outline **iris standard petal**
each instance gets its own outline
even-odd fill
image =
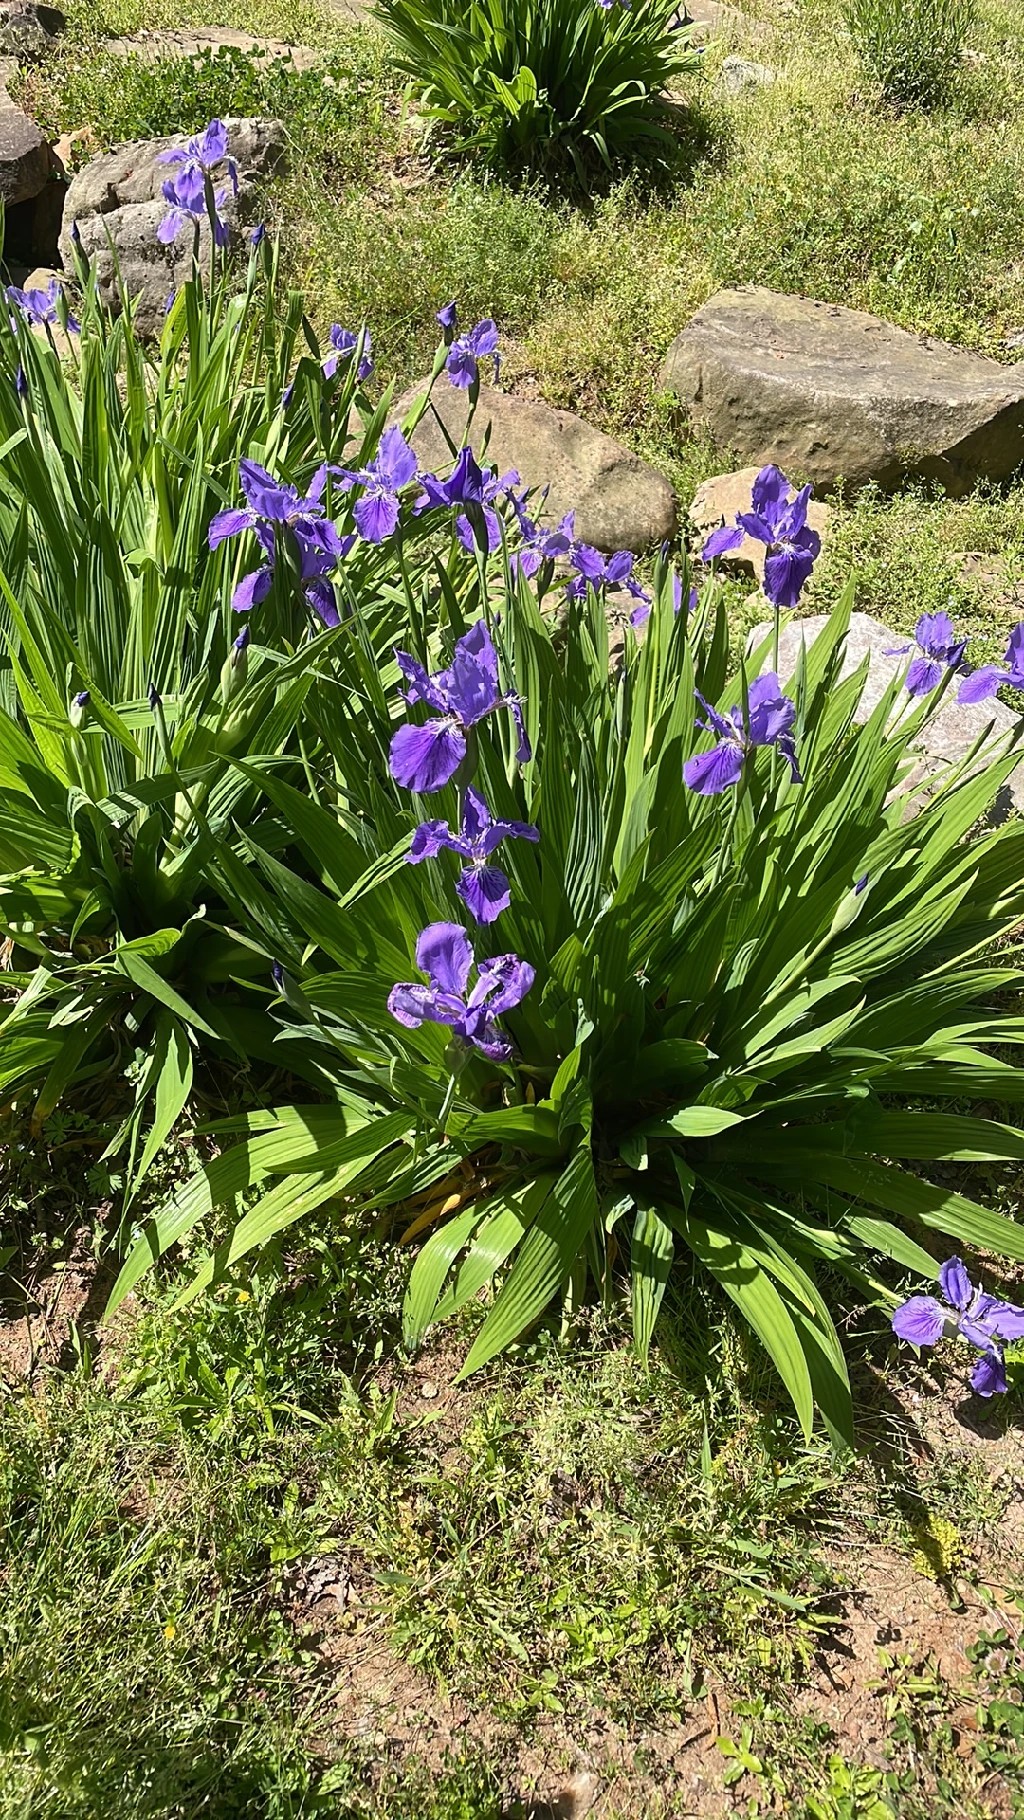
[[[939,1274],[939,1282],[943,1294],[951,1306],[962,1312],[970,1303],[974,1292],[974,1288],[967,1271],[960,1258],[954,1256],[942,1265]]]
[[[472,945],[465,931],[460,925],[442,921],[427,926],[420,934],[416,948],[416,964],[421,971],[427,974],[435,991],[464,997],[474,958]]]
[[[751,502],[753,511],[774,523],[777,515],[789,502],[790,484],[787,478],[775,464],[768,464],[760,470],[753,483],[751,491]]]

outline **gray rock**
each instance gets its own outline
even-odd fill
[[[956,701],[955,686],[922,730],[919,744],[920,760],[902,787],[920,803],[929,785],[940,784],[951,767],[961,764],[986,729],[992,729],[986,751],[999,739],[1019,728],[1021,718],[998,700],[963,706]],[[850,676],[867,657],[870,663],[863,693],[855,718],[862,723],[869,718],[895,674],[902,674],[911,658],[887,654],[911,641],[865,613],[853,612],[841,675]],[[828,624],[828,615],[818,615],[790,622],[781,631],[778,669],[784,683],[795,671],[802,642],[809,647]],[[1010,807],[1024,814],[1024,750],[1019,764],[1004,788],[1005,801],[997,801],[989,819],[1002,817]],[[748,639],[749,650],[771,635],[770,623],[757,626]],[[980,769],[987,758],[984,751],[972,769]],[[762,667],[771,668],[770,655]]]
[[[545,522],[554,521],[575,510],[577,537],[605,552],[622,549],[640,552],[673,536],[677,525],[676,500],[670,482],[649,464],[574,414],[503,393],[482,384],[470,440],[475,452],[497,465],[499,472],[515,468],[526,488],[550,488],[543,514]],[[441,423],[457,448],[464,442],[468,407],[466,394],[451,386],[443,375],[432,392],[432,403],[412,439],[423,466],[445,470],[451,466],[451,453]],[[425,380],[396,403],[392,419],[400,420],[426,388]]]
[[[749,60],[737,55],[730,55],[723,60],[720,75],[720,86],[724,94],[732,99],[762,87],[772,85],[776,80],[776,72],[768,66]]]
[[[662,389],[675,394],[691,419],[710,430],[720,445],[756,466],[773,459],[787,472],[827,491],[841,479],[853,490],[872,482],[887,490],[912,477],[940,483],[953,497],[968,493],[981,478],[1004,480],[1024,461],[1024,374],[1019,365],[1005,365],[902,330],[870,314],[751,286],[722,290],[705,304],[671,345],[662,372]]]
[[[693,498],[688,515],[699,548],[711,532],[724,524],[733,524],[739,512],[750,511],[753,484],[760,470],[750,467],[730,473],[712,477],[701,484]],[[717,559],[721,566],[738,574],[754,576],[759,582],[763,577],[767,549],[764,544],[746,535],[738,548]],[[808,524],[821,536],[824,549],[831,533],[834,509],[821,500],[811,500],[808,510]]]
[[[58,8],[30,0],[13,0],[13,3],[0,3],[0,51],[23,59],[32,60],[46,55],[66,27],[66,17]]]
[[[37,197],[48,183],[54,168],[54,162],[49,145],[34,122],[17,108],[9,107],[0,111],[0,201],[6,210]]]
[[[160,153],[183,141],[180,136],[131,143],[93,161],[74,178],[67,192],[60,246],[66,268],[74,269],[75,251],[70,230],[77,223],[81,249],[98,273],[100,302],[116,314],[121,308],[118,272],[128,293],[137,299],[135,327],[142,336],[159,334],[168,295],[191,273],[192,237],[188,232],[166,247],[156,239],[156,228],[168,209],[160,191],[171,171],[157,160]],[[234,235],[257,215],[261,191],[267,179],[282,167],[286,153],[285,131],[280,121],[244,119],[227,121],[230,154],[239,166],[239,196],[230,196],[220,211]],[[209,247],[209,228],[205,223],[200,236],[201,256]]]

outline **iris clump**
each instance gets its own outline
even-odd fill
[[[410,79],[428,116],[437,123],[450,150],[496,166],[562,175],[570,173],[583,183],[597,169],[610,170],[643,152],[665,155],[672,145],[671,114],[661,98],[700,65],[686,30],[680,30],[678,0],[640,0],[604,5],[601,0],[489,0],[485,7],[472,0],[378,0],[378,12],[393,44],[397,65]]]
[[[938,1277],[943,1300],[920,1295],[909,1298],[893,1313],[892,1326],[897,1336],[920,1347],[934,1347],[944,1338],[959,1337],[981,1353],[971,1377],[972,1389],[985,1398],[1007,1390],[1004,1343],[1024,1338],[1024,1307],[993,1296],[973,1284],[962,1261],[955,1256],[942,1266]]]

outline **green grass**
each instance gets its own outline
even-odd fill
[[[705,1712],[713,1689],[723,1738],[708,1771],[756,1800],[782,1796],[806,1820],[988,1814],[982,1783],[990,1773],[1016,1788],[1014,1679],[996,1628],[975,1652],[986,1749],[978,1767],[955,1754],[953,1717],[965,1695],[909,1649],[875,1665],[893,1727],[890,1761],[875,1767],[798,1701],[858,1564],[835,1540],[912,1557],[924,1510],[957,1528],[959,1571],[971,1579],[983,1565],[994,1494],[940,1448],[923,1468],[910,1433],[887,1450],[885,1472],[799,1445],[757,1353],[691,1289],[676,1292],[649,1377],[628,1350],[618,1314],[584,1319],[566,1351],[550,1333],[473,1391],[451,1392],[445,1354],[404,1363],[394,1347],[401,1265],[337,1223],[290,1250],[282,1282],[270,1269],[177,1316],[163,1302],[119,1331],[113,1353],[7,1394],[0,1409],[0,1533],[3,1543],[0,1673],[0,1815],[95,1816],[332,1816],[343,1820],[524,1820],[538,1760],[572,1768],[572,1735],[651,1741]],[[361,1729],[344,1670],[383,1651],[385,1692],[375,1730]],[[326,1557],[352,1586],[343,1612],[302,1607],[303,1569]],[[607,1813],[677,1812],[673,1769],[653,1752],[665,1809],[613,1783]],[[448,1697],[463,1701],[485,1731],[475,1744],[443,1733]],[[420,1737],[442,1732],[432,1750],[385,1743],[415,1699]],[[396,1695],[387,1695],[387,1665],[402,1663]],[[862,1408],[872,1422],[871,1377],[862,1378]]]

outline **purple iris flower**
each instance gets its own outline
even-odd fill
[[[892,1318],[892,1327],[899,1337],[921,1347],[936,1345],[943,1337],[963,1337],[982,1354],[970,1379],[975,1392],[985,1397],[1007,1390],[1003,1343],[1024,1338],[1024,1308],[991,1296],[973,1285],[961,1259],[954,1257],[942,1266],[938,1277],[944,1302],[930,1296],[913,1296],[897,1309]]]
[[[441,308],[436,314],[436,320],[441,326],[447,336],[453,332],[457,321],[457,303],[453,300]]]
[[[450,383],[458,389],[467,389],[478,379],[478,361],[485,356],[497,355],[499,337],[496,325],[492,319],[484,319],[472,329],[452,342],[447,356],[446,367]]]
[[[633,577],[634,556],[628,551],[618,551],[605,560],[594,547],[580,543],[574,543],[570,552],[570,564],[575,572],[566,584],[565,597],[569,600],[586,600],[588,586],[601,593],[606,587],[621,588],[650,612],[651,597]]]
[[[421,476],[422,491],[413,508],[417,514],[431,508],[450,508],[457,505],[469,505],[470,514],[460,513],[456,521],[456,531],[460,542],[471,554],[477,546],[477,525],[482,529],[488,553],[492,553],[501,546],[502,524],[493,502],[521,483],[519,473],[512,469],[502,476],[481,468],[469,447],[464,447],[459,454],[451,474],[446,481],[427,474]]]
[[[424,1021],[437,1022],[451,1029],[454,1035],[490,1059],[501,1061],[510,1058],[512,1043],[495,1021],[499,1015],[516,1007],[534,984],[535,970],[512,953],[480,961],[475,986],[467,993],[475,953],[466,932],[458,925],[439,921],[424,928],[417,941],[415,962],[430,984],[398,983],[389,994],[388,1007],[393,1018],[408,1028],[418,1028]]]
[[[176,175],[162,183],[162,195],[169,205],[168,211],[157,226],[156,237],[161,244],[168,245],[174,242],[186,227],[199,227],[209,216],[204,172],[196,165],[184,165]],[[227,246],[230,237],[228,225],[217,211],[227,202],[230,192],[226,187],[215,194],[215,204],[211,223],[215,244],[220,247]]]
[[[704,546],[701,559],[709,561],[739,547],[748,535],[767,546],[763,585],[766,597],[778,608],[795,608],[821,547],[820,535],[807,525],[807,512],[812,489],[809,485],[792,496],[790,482],[775,465],[768,465],[757,475],[752,488],[752,511],[738,514],[734,524],[712,532]]]
[[[634,609],[630,615],[630,625],[635,630],[639,630],[649,618],[652,608],[649,600]],[[672,578],[673,604],[674,613],[677,617],[682,608],[682,576],[673,569]],[[688,611],[694,612],[698,604],[698,591],[696,587],[691,587],[688,598]]]
[[[359,352],[357,370],[357,380],[363,382],[373,373],[372,344],[370,332],[364,327],[357,335],[335,323],[328,332],[332,351],[323,362],[323,374],[325,378],[333,378],[341,361],[348,361],[358,348]]]
[[[261,221],[252,231],[249,236],[249,243],[254,250],[259,248],[262,244],[266,235],[266,223]]]
[[[1024,623],[1020,623],[1011,632],[1002,666],[994,665],[984,666],[973,672],[960,686],[957,699],[964,703],[974,703],[990,698],[1002,684],[1007,684],[1019,689],[1024,688]]]
[[[281,528],[292,533],[298,550],[303,582],[318,582],[352,543],[340,537],[334,525],[325,519],[321,502],[328,471],[324,465],[313,475],[307,494],[301,495],[296,487],[276,480],[268,471],[253,461],[242,460],[239,465],[240,482],[247,504],[242,508],[230,508],[217,514],[209,525],[208,542],[212,551],[229,538],[251,530],[256,536],[265,556],[261,567],[243,577],[236,588],[231,602],[235,612],[248,612],[266,598],[272,584],[276,552],[276,534]],[[323,617],[322,588],[309,601]]]
[[[26,321],[34,325],[45,325],[59,323],[58,300],[62,294],[62,289],[56,277],[52,277],[45,290],[38,288],[22,289],[15,286],[7,286],[6,293],[8,300],[17,307]],[[67,330],[72,333],[80,333],[80,323],[69,313],[67,319]]]
[[[482,924],[490,924],[508,907],[511,900],[511,888],[507,876],[500,868],[489,863],[491,856],[505,838],[523,838],[537,843],[540,834],[534,826],[514,821],[493,820],[483,797],[470,786],[466,788],[460,833],[453,834],[448,824],[439,820],[424,823],[415,830],[408,858],[411,865],[435,857],[443,850],[452,851],[467,862],[456,888],[471,914]]]
[[[950,615],[941,611],[934,614],[925,614],[920,617],[915,628],[915,641],[920,654],[909,664],[904,687],[911,696],[922,697],[932,692],[939,684],[947,670],[960,670],[967,640],[957,640]],[[885,655],[905,655],[915,647],[911,644],[885,650]]]
[[[333,469],[345,490],[358,485],[364,492],[354,508],[355,523],[360,534],[367,542],[379,544],[392,535],[398,523],[400,490],[416,478],[418,470],[417,457],[397,426],[391,426],[382,434],[377,456],[362,470]]]
[[[502,693],[499,681],[497,655],[485,621],[480,620],[457,642],[450,668],[431,675],[408,654],[396,650],[396,658],[408,684],[404,698],[411,704],[424,703],[435,712],[424,724],[403,726],[394,735],[390,751],[390,773],[400,786],[425,795],[441,789],[454,777],[466,755],[468,732],[484,718],[502,706],[510,710],[519,735],[516,757],[521,764],[531,757],[518,696],[510,692]]]
[[[794,702],[782,694],[778,675],[767,671],[753,682],[748,691],[746,720],[742,704],[731,708],[724,717],[697,693],[708,720],[697,720],[698,728],[718,735],[718,744],[709,752],[698,755],[685,762],[683,772],[686,785],[701,795],[719,794],[740,780],[747,755],[753,748],[775,746],[789,762],[794,782],[801,782],[792,734],[796,711]]]
[[[200,135],[192,138],[184,146],[172,148],[158,155],[157,162],[195,171],[204,177],[214,174],[224,163],[234,194],[238,194],[238,175],[236,162],[228,156],[229,141],[227,129],[221,120],[213,119]]]

